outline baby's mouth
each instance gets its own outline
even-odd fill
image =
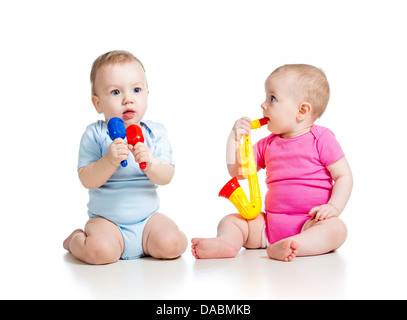
[[[135,111],[131,109],[127,109],[123,114],[124,118],[129,119],[133,118],[135,114]]]

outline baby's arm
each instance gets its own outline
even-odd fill
[[[118,138],[113,141],[109,147],[109,150],[107,154],[97,161],[91,163],[84,167],[81,167],[78,171],[79,178],[85,188],[90,189],[95,189],[101,186],[108,181],[108,180],[122,163],[120,162],[127,159],[129,150],[128,149],[127,144],[122,138]]]
[[[331,196],[327,204],[321,206],[315,207],[309,212],[316,221],[320,220],[319,221],[333,217],[336,217],[340,215],[344,209],[350,197],[353,185],[353,179],[350,167],[345,157],[344,157],[339,160],[328,166],[327,168],[331,175],[334,183]]]
[[[151,150],[148,146],[143,143],[139,142],[134,146],[130,145],[128,146],[130,150],[133,154],[137,163],[146,162],[146,168],[144,171],[150,181],[158,185],[165,185],[169,183],[172,179],[175,173],[175,169],[173,165],[157,159],[153,157]]]
[[[249,135],[251,132],[251,122],[250,118],[244,117],[236,121],[229,136],[227,141],[226,154],[226,158],[229,174],[233,177],[237,176],[240,179],[244,178],[241,174],[240,156],[239,149],[241,143],[240,141],[243,135]]]

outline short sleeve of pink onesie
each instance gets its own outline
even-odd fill
[[[253,146],[254,152],[255,160],[258,166],[259,166],[263,169],[267,168],[266,167],[265,158],[265,153],[266,149],[270,142],[275,136],[275,134],[272,134],[260,140]]]
[[[317,142],[316,144],[320,159],[321,163],[326,167],[330,165],[343,157],[344,153],[333,132],[327,128],[316,126],[312,127],[312,131],[316,138]]]

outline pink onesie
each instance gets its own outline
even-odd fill
[[[333,182],[327,167],[344,156],[343,152],[332,131],[327,128],[314,125],[309,132],[294,138],[282,139],[280,135],[272,134],[256,143],[254,149],[257,164],[262,168],[266,168],[266,181],[268,189],[265,200],[266,234],[269,242],[273,243],[301,232],[303,226],[310,217],[308,213],[313,207],[327,203],[331,195]]]

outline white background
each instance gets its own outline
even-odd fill
[[[0,10],[1,49],[0,54],[1,126],[1,175],[0,262],[2,266],[0,298],[19,297],[19,286],[30,286],[26,269],[63,254],[62,241],[74,228],[83,227],[87,219],[86,206],[88,195],[78,180],[76,170],[79,141],[86,126],[101,118],[91,105],[89,78],[91,63],[102,53],[116,49],[129,50],[144,63],[149,85],[149,108],[145,118],[164,123],[172,143],[176,165],[176,174],[170,185],[160,188],[161,210],[175,220],[188,237],[215,235],[217,222],[234,208],[228,201],[217,197],[219,190],[229,179],[225,162],[225,142],[232,125],[240,116],[261,117],[260,105],[264,100],[264,81],[270,72],[284,63],[307,63],[320,67],[326,72],[331,88],[331,99],[326,112],[317,123],[334,131],[352,167],[355,185],[351,200],[342,217],[349,227],[349,239],[341,250],[361,253],[360,259],[372,259],[370,263],[384,265],[380,279],[393,274],[405,257],[406,207],[406,130],[407,52],[405,37],[407,26],[403,1],[184,1],[38,1],[7,1]],[[255,142],[269,133],[263,128],[253,134]],[[407,297],[400,283],[400,291],[393,292],[393,297]],[[260,173],[260,181],[264,181],[264,173]]]

